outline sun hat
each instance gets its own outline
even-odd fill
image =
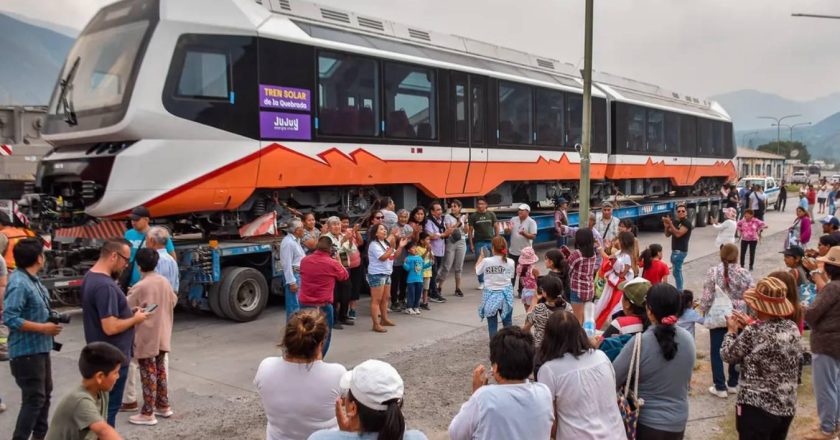
[[[787,299],[787,287],[784,282],[776,278],[771,277],[767,277],[760,280],[754,288],[749,289],[744,293],[743,298],[747,305],[754,310],[776,317],[783,317],[790,316],[794,311],[794,307],[791,302]]]
[[[806,256],[804,250],[799,246],[793,245],[787,249],[779,253],[781,253],[785,255],[783,256],[798,257],[802,257]]]
[[[404,382],[394,367],[383,361],[372,359],[363,362],[351,370],[344,373],[340,380],[339,386],[344,391],[351,391],[354,399],[366,407],[378,411],[385,411],[388,407],[386,403],[394,399],[402,399],[404,392]]]
[[[825,256],[816,258],[817,261],[834,266],[840,266],[840,246],[835,246],[830,248],[828,252]]]
[[[518,210],[524,210],[530,212],[531,210],[530,206],[528,204],[524,204],[524,203],[519,205]]]
[[[646,296],[652,285],[649,280],[642,277],[637,277],[622,283],[617,287],[623,291],[625,297],[634,305],[641,306],[645,304]]]
[[[525,265],[530,265],[535,263],[539,261],[539,257],[536,254],[533,248],[529,246],[522,248],[519,258],[519,263]]]

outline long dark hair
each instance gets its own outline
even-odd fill
[[[570,354],[576,358],[594,348],[591,342],[574,314],[563,310],[558,310],[551,315],[546,323],[544,336],[540,348],[540,360],[544,363],[562,357],[567,354]]]
[[[385,411],[375,410],[367,407],[354,398],[352,391],[348,391],[348,398],[356,404],[360,423],[363,432],[374,432],[378,433],[377,440],[402,440],[405,432],[405,420],[401,410],[402,406],[402,399],[393,399],[383,403],[388,406]]]
[[[636,237],[638,234],[638,229],[637,227],[631,219],[627,218],[624,218],[620,220],[619,225],[623,226],[624,227]]]
[[[571,288],[570,278],[571,274],[570,266],[559,250],[555,249],[552,249],[546,252],[545,257],[547,260],[551,260],[557,275],[556,276],[549,273],[549,276],[559,278],[562,284],[564,294],[563,295],[567,302],[570,300]]]
[[[621,246],[621,251],[624,253],[629,255],[631,259],[631,263],[634,274],[638,274],[639,270],[638,259],[638,250],[636,247],[636,239],[632,232],[626,231],[618,234],[618,239]]]
[[[667,325],[660,322],[667,317],[679,316],[681,309],[681,296],[679,291],[672,285],[665,283],[660,283],[653,286],[649,291],[646,298],[647,307],[660,324],[654,327],[654,334],[659,345],[663,356],[668,361],[673,360],[678,350],[678,343],[675,341],[676,331],[675,325]]]
[[[661,254],[663,250],[662,246],[655,243],[650,245],[642,252],[640,257],[642,261],[642,269],[646,270],[650,269],[655,256]]]
[[[723,275],[724,285],[728,290],[729,286],[730,277],[729,270],[729,266],[737,263],[738,254],[738,250],[737,246],[731,243],[726,243],[720,250],[720,256],[721,262],[723,266],[724,271]]]
[[[574,245],[581,253],[583,257],[590,258],[595,256],[594,243],[594,236],[591,229],[587,228],[579,228],[576,232],[574,238]]]
[[[421,206],[417,206],[411,210],[409,217],[409,223],[416,222],[415,217],[416,213],[420,211],[424,212],[424,220],[420,223],[418,224],[422,227],[425,227],[425,224],[427,220],[426,209]]]
[[[550,276],[543,276],[539,278],[538,286],[539,290],[543,292],[546,296],[546,299],[552,301],[557,308],[566,308],[566,301],[564,297],[564,284],[558,277]]]

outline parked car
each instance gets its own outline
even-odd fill
[[[833,184],[835,184],[840,183],[840,174],[835,174],[828,178],[828,183]]]
[[[806,171],[797,171],[792,174],[789,180],[790,183],[806,184],[810,182],[810,177]]]
[[[767,197],[765,205],[767,210],[771,209],[771,207],[777,210],[780,208],[779,202],[780,186],[773,177],[753,176],[747,176],[739,181],[736,186],[739,190],[745,187],[749,188],[755,185],[761,186],[763,188],[764,192]]]

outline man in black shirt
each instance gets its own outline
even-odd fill
[[[684,285],[684,281],[682,269],[683,263],[687,255],[689,241],[691,236],[692,226],[687,217],[687,209],[685,205],[678,205],[676,211],[677,217],[676,221],[672,220],[670,216],[663,217],[664,230],[665,236],[672,238],[672,250],[670,259],[677,289],[682,292]]]
[[[786,206],[787,194],[786,184],[783,180],[780,185],[778,207],[779,205],[779,211],[784,212]]]

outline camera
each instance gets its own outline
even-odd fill
[[[71,316],[68,314],[60,313],[50,309],[49,315],[47,321],[54,324],[69,324],[71,321]]]

